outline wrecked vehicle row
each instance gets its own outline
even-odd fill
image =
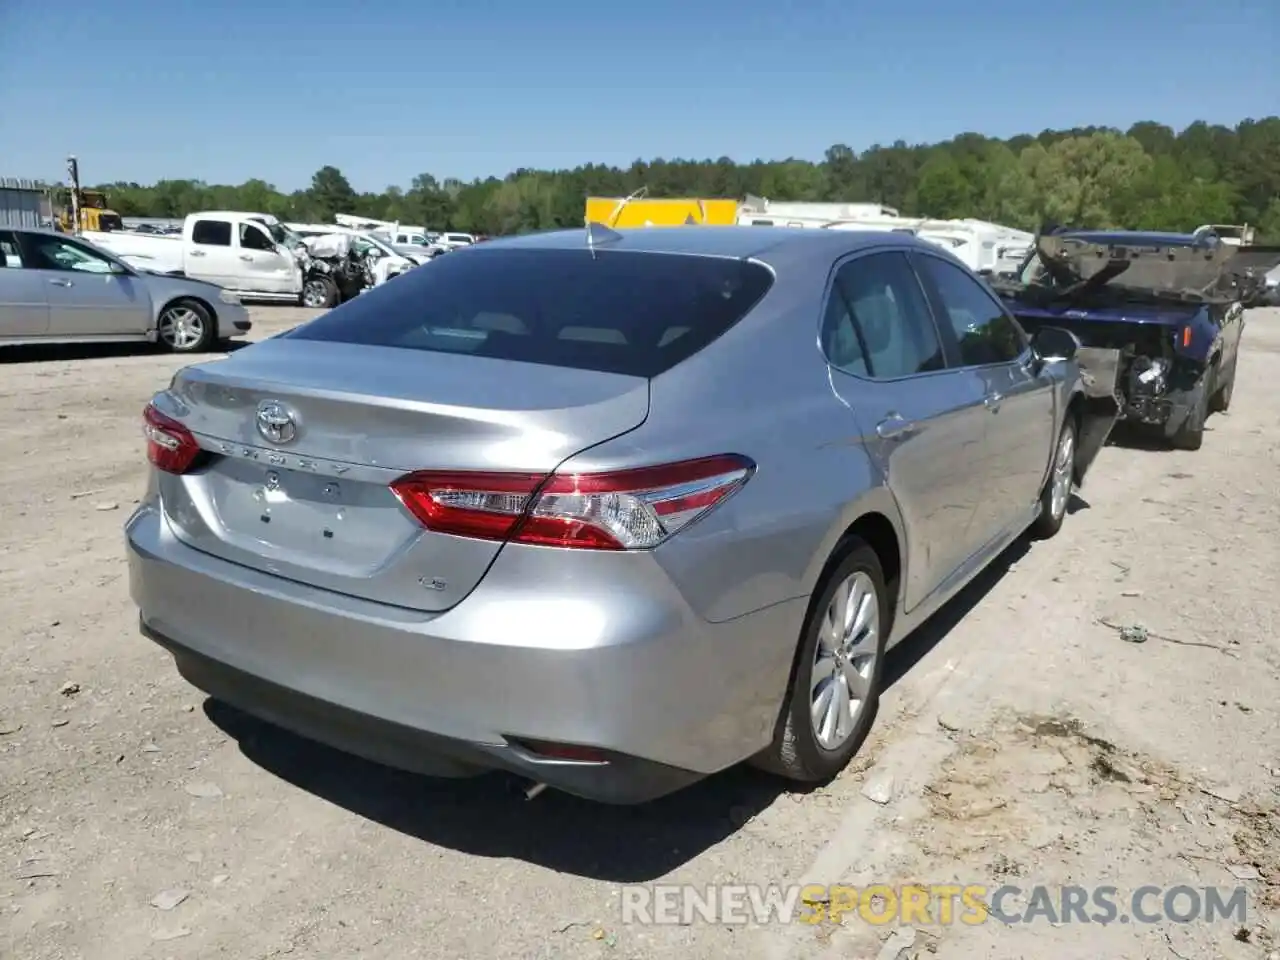
[[[303,264],[304,278],[301,299],[302,305],[313,308],[327,308],[350,299],[413,268],[414,264],[402,258],[398,263],[377,247],[369,243],[359,244],[352,235],[333,233],[304,238],[302,242],[307,255]]]
[[[1116,381],[1122,421],[1162,435],[1176,449],[1199,450],[1208,416],[1229,408],[1245,319],[1244,306],[1257,299],[1268,271],[1280,264],[1280,248],[1231,244],[1209,231],[1184,234],[1060,230],[1037,238],[1036,248],[1015,277],[993,279],[992,286],[1030,334],[1047,325],[1069,330],[1079,341],[1078,359],[1085,373]]]
[[[349,233],[304,237],[272,215],[237,211],[204,211],[186,216],[181,234],[170,236],[151,236],[126,231],[82,232],[81,239],[111,253],[138,268],[165,275],[181,276],[213,283],[246,301],[282,302],[313,307],[331,307],[413,268],[414,262],[377,243],[363,241]]]

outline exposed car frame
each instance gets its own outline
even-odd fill
[[[1086,372],[1114,374],[1124,421],[1160,432],[1175,447],[1191,450],[1201,447],[1207,417],[1229,407],[1245,319],[1243,306],[1257,297],[1267,270],[1280,261],[1280,249],[1225,243],[1205,228],[1192,234],[1061,230],[1037,237],[1036,246],[1015,276],[998,278],[991,282],[1028,331],[1047,323],[1072,330],[1084,345],[1079,357]]]

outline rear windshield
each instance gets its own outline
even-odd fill
[[[614,251],[504,249],[479,247],[450,255],[367,292],[288,334],[289,338],[463,354],[652,378],[693,355],[738,322],[771,287],[773,273],[758,263],[726,258]]]

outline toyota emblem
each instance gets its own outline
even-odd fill
[[[297,423],[293,414],[284,404],[274,400],[268,400],[260,403],[257,408],[256,421],[258,432],[268,441],[275,444],[286,444],[293,440],[297,433]]]

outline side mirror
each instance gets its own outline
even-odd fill
[[[133,271],[124,264],[115,262],[111,262],[109,271],[111,275],[125,276],[132,275]]]
[[[1070,331],[1060,327],[1046,326],[1038,329],[1032,337],[1032,346],[1039,358],[1044,361],[1067,360],[1073,359],[1082,345],[1080,340]]]

